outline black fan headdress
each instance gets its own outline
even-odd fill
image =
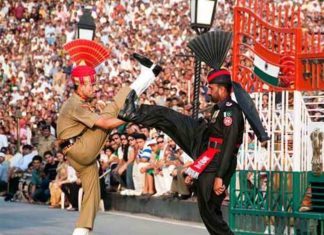
[[[219,30],[211,31],[203,34],[193,39],[189,42],[188,46],[194,53],[197,58],[204,62],[212,68],[215,69],[220,69],[224,61],[231,46],[232,40],[232,32],[227,32]]]

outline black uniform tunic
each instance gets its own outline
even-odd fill
[[[138,123],[161,130],[169,136],[190,156],[194,159],[198,158],[208,147],[208,141],[210,137],[219,138],[223,140],[223,144],[218,147],[220,151],[216,154],[214,158],[203,172],[198,176],[198,188],[197,193],[199,209],[202,219],[211,235],[221,235],[232,234],[228,226],[222,218],[221,207],[222,202],[226,193],[218,196],[213,192],[213,185],[215,177],[223,178],[223,182],[227,188],[231,177],[235,171],[237,162],[236,154],[239,146],[242,142],[244,127],[243,115],[239,106],[229,98],[215,105],[212,114],[212,119],[208,122],[199,119],[199,121],[168,108],[160,106],[141,105],[132,122]]]

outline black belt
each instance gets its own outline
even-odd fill
[[[72,146],[77,140],[80,136],[75,136],[77,137],[73,137],[62,141],[64,142],[60,143],[60,147],[62,151],[63,150],[68,147]]]
[[[220,143],[215,142],[211,141],[209,141],[208,144],[208,146],[206,147],[216,149],[221,149],[222,144]],[[237,150],[239,148],[241,144],[236,144],[235,148],[236,146]]]
[[[208,144],[208,148],[219,149],[220,149],[222,144],[215,142],[213,142],[209,141]]]

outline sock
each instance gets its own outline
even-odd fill
[[[75,228],[73,234],[71,235],[88,235],[90,231],[88,230],[90,229],[84,228]]]
[[[156,78],[151,68],[154,68],[155,65],[153,64],[150,69],[146,67],[141,65],[141,72],[139,76],[137,78],[129,87],[136,91],[137,96],[139,96],[154,82]]]

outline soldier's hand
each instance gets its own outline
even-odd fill
[[[225,185],[223,183],[223,179],[218,177],[216,177],[214,181],[214,184],[213,189],[216,195],[221,195],[225,190]]]
[[[86,104],[82,104],[81,107],[90,110],[88,111],[94,112],[95,110],[95,109],[91,104],[85,103]]]
[[[105,101],[99,100],[96,105],[96,107],[100,112],[101,113],[102,113],[104,109],[106,106],[107,105],[103,102]]]

